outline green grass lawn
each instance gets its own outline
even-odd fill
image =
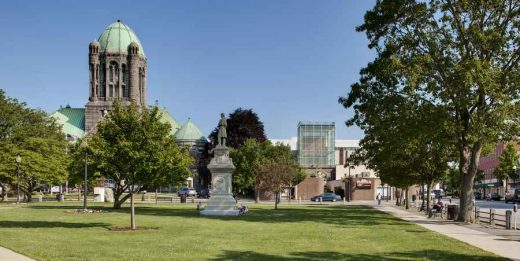
[[[110,226],[129,226],[129,208],[115,211],[108,205],[97,204],[95,208],[101,208],[111,212],[94,214],[68,214],[63,212],[80,207],[81,203],[34,203],[27,206],[0,204],[0,245],[39,260],[242,260],[372,260],[504,260],[472,246],[427,230],[419,226],[395,218],[389,215],[367,207],[355,206],[283,206],[277,212],[270,206],[260,206],[250,205],[250,211],[246,216],[232,217],[200,217],[194,205],[150,204],[137,205],[137,226],[159,227],[159,230],[128,232],[117,232],[106,230]]]

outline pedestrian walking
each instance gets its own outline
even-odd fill
[[[382,196],[381,193],[378,193],[376,197],[377,202],[378,200],[378,205],[381,205]]]

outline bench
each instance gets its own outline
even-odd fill
[[[443,219],[443,215],[445,207],[443,206],[442,205],[441,209],[434,209],[432,208],[431,210],[433,214],[432,217],[433,220],[436,217],[440,216],[441,219]]]

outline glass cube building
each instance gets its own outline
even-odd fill
[[[318,168],[335,168],[335,122],[299,122],[298,127],[298,139],[297,143],[298,151],[298,162],[304,167],[311,168],[309,167]]]

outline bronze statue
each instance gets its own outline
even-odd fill
[[[219,145],[226,146],[227,134],[226,127],[227,129],[227,121],[225,117],[224,113],[221,113],[221,118],[219,123],[218,142]]]

